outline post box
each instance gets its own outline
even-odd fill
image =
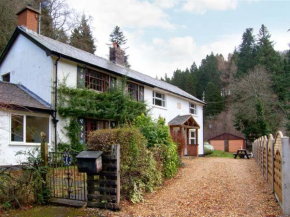
[[[102,170],[102,151],[83,151],[76,156],[77,162],[78,171],[90,174],[95,174],[95,175]]]

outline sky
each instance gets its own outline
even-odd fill
[[[255,36],[263,23],[267,27],[275,44],[275,49],[281,51],[289,49],[290,37],[290,17],[290,0],[69,0],[70,6],[80,13],[84,13],[92,17],[91,24],[93,35],[98,50],[94,54],[108,59],[109,50],[108,46],[109,42],[109,36],[116,25],[120,27],[127,39],[127,43],[124,47],[129,55],[129,61],[131,68],[140,72],[151,76],[160,78],[165,76],[172,77],[173,73],[176,69],[184,70],[190,67],[194,61],[199,66],[202,59],[213,52],[215,54],[221,54],[227,59],[228,54],[233,52],[241,43],[242,35],[246,28],[253,28]]]

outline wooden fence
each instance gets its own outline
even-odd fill
[[[281,206],[283,211],[283,215],[290,215],[290,148],[289,137],[284,137],[282,132],[278,131],[274,139],[272,134],[265,136],[259,138],[254,141],[253,145],[253,149],[254,157],[256,161],[259,166],[262,173],[276,197]]]

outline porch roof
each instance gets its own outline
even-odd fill
[[[179,115],[174,118],[170,121],[169,121],[168,125],[173,126],[186,126],[190,128],[195,128],[199,129],[200,127],[193,117],[189,114],[190,115],[183,115],[181,116]]]

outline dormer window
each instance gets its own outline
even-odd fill
[[[2,81],[6,82],[10,82],[10,73],[9,73],[2,75]]]
[[[196,115],[197,114],[197,110],[196,105],[197,104],[189,103],[189,111],[191,114],[195,114]]]
[[[165,96],[164,94],[153,91],[153,105],[164,107],[166,107]]]

